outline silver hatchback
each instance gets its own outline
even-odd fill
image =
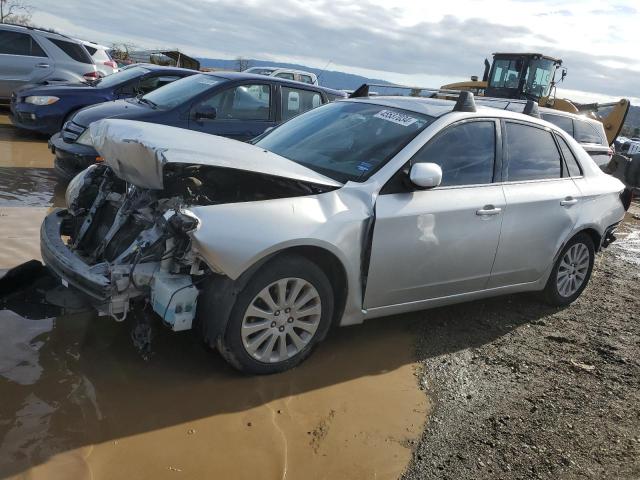
[[[88,294],[99,313],[122,319],[135,301],[147,302],[167,326],[175,331],[193,328],[237,368],[251,373],[272,373],[291,368],[306,358],[333,325],[352,325],[373,318],[516,292],[539,291],[553,305],[569,305],[588,284],[596,252],[613,241],[613,230],[623,218],[622,183],[603,173],[570,135],[551,123],[524,114],[474,106],[473,97],[465,91],[458,101],[403,97],[360,98],[331,103],[296,117],[248,144],[171,127],[116,119],[91,124],[91,141],[105,161],[80,173],[68,186],[67,209],[52,213],[43,222],[41,242],[43,260],[68,285]]]
[[[0,29],[0,101],[7,101],[11,96],[12,92],[27,84],[40,83],[47,81],[79,82],[85,80],[95,80],[98,76],[95,64],[88,52],[80,42],[63,35],[36,28],[1,24]]]

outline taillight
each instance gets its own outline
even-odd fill
[[[99,78],[100,76],[100,75],[97,71],[93,71],[85,74],[82,76],[87,80],[94,80]]]
[[[115,69],[119,67],[118,66],[116,62],[112,60],[108,60],[110,61],[105,61],[104,64],[105,65]]]

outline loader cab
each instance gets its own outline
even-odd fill
[[[495,53],[489,76],[485,95],[489,97],[532,100],[539,101],[541,97],[548,97],[554,84],[556,71],[561,67],[561,60],[539,54],[526,53],[522,54]],[[562,79],[566,70],[562,69]]]

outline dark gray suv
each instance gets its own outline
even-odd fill
[[[99,76],[93,60],[83,45],[78,41],[63,35],[31,27],[1,24],[0,29],[0,102],[5,102],[9,100],[13,91],[27,84],[40,83],[47,81],[78,82],[85,80],[94,80]]]
[[[613,154],[613,150],[609,146],[602,123],[589,118],[574,114],[545,108],[541,108],[541,115],[543,119],[556,125],[571,135],[589,154],[600,168],[604,170],[609,163]]]

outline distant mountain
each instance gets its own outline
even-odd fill
[[[247,61],[250,67],[270,66],[274,66],[282,68],[289,68],[308,71],[316,74],[319,78],[320,85],[335,89],[341,89],[354,90],[364,83],[393,84],[390,82],[378,79],[373,79],[358,75],[351,74],[343,72],[327,70],[323,71],[319,69],[297,64],[272,62],[249,59]],[[202,67],[232,70],[237,68],[237,60],[230,60],[203,58],[198,58]]]

